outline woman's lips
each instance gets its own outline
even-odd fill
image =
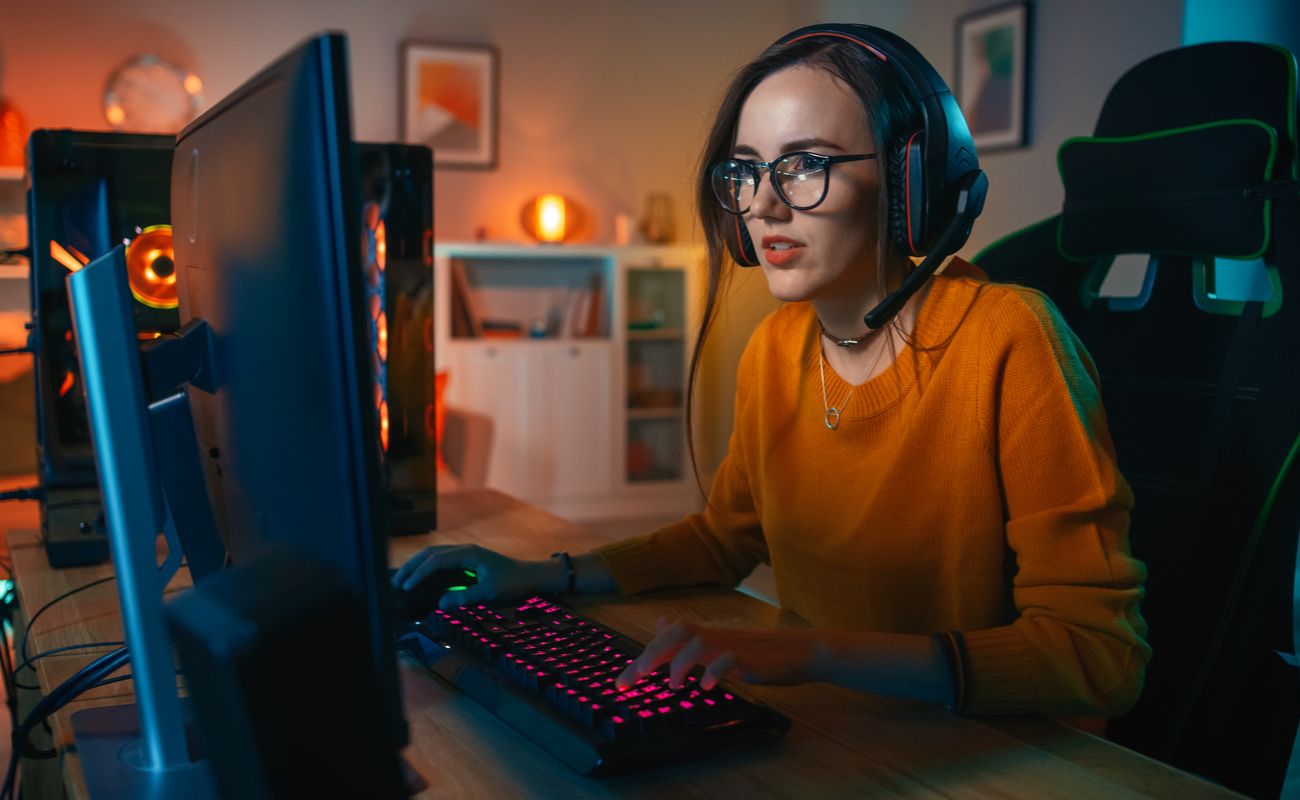
[[[768,264],[775,267],[780,267],[789,265],[801,255],[804,248],[803,244],[794,240],[783,237],[763,237],[762,241],[763,255]]]

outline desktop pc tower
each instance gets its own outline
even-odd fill
[[[436,419],[434,378],[432,242],[433,238],[432,153],[428,147],[393,143],[357,143],[361,198],[362,264],[370,306],[371,372],[383,454],[383,473],[388,490],[390,532],[396,535],[427,532],[436,526]]]
[[[104,562],[108,556],[83,389],[72,332],[66,277],[120,244],[126,243],[128,278],[132,296],[132,313],[138,337],[143,341],[176,331],[179,322],[172,257],[170,214],[170,176],[173,140],[170,136],[53,130],[33,131],[27,149],[27,197],[31,271],[30,292],[32,322],[29,344],[34,356],[34,370],[38,472],[43,495],[40,507],[42,532],[49,561],[55,568]]]
[[[170,224],[170,194],[173,136],[40,129],[32,134],[28,150],[28,209],[31,268],[32,347],[35,359],[37,454],[44,499],[41,504],[42,533],[51,566],[62,567],[104,562],[108,555],[84,399],[73,341],[65,277],[120,243],[125,243],[133,316],[141,343],[175,332],[179,326]],[[436,524],[436,451],[432,338],[432,154],[427,147],[388,143],[357,143],[356,150],[362,181],[362,261],[371,303],[371,370],[376,408],[380,417],[385,479],[389,490],[391,533],[425,532]]]

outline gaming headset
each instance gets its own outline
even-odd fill
[[[913,46],[895,34],[871,26],[852,24],[826,24],[800,28],[779,39],[772,47],[782,47],[813,38],[841,39],[861,46],[863,56],[892,64],[921,112],[921,127],[900,137],[890,148],[885,160],[890,171],[889,222],[890,237],[909,255],[924,258],[901,285],[863,318],[873,331],[885,325],[933,273],[945,257],[955,252],[967,241],[975,218],[981,213],[987,191],[987,177],[979,167],[977,154],[966,122],[948,86],[932,66]],[[735,261],[746,268],[759,265],[759,256],[739,214],[734,225],[725,225],[727,246]]]

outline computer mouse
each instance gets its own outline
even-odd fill
[[[436,571],[427,577],[411,590],[405,590],[395,586],[392,591],[394,605],[399,619],[421,619],[436,608],[441,597],[449,591],[460,591],[476,583],[476,574],[472,571],[459,568],[451,568]],[[397,570],[390,570],[390,579]]]

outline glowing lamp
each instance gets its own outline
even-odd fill
[[[24,149],[27,137],[24,120],[15,107],[4,99],[0,97],[0,166],[7,167],[24,167],[25,160]]]
[[[580,231],[584,218],[582,211],[573,201],[560,194],[549,193],[537,196],[525,204],[521,214],[521,223],[526,232],[537,241],[543,243],[559,243],[572,240]]]

